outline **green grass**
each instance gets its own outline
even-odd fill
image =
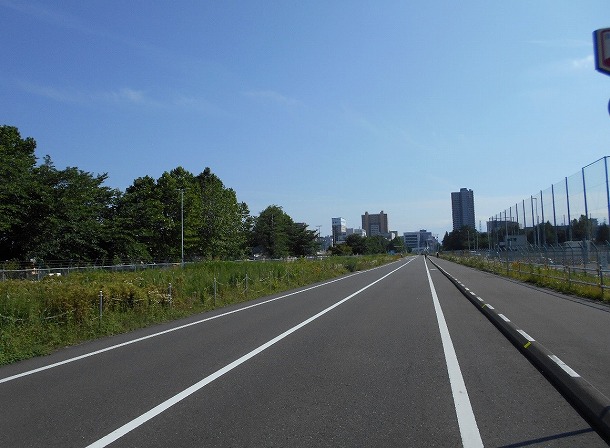
[[[482,257],[458,256],[442,254],[442,258],[484,271],[493,273],[557,291],[562,293],[575,295],[581,297],[610,303],[610,288],[601,289],[599,276],[580,271],[576,272],[562,268],[513,261],[508,263],[508,270],[506,261],[496,260],[489,260]],[[608,286],[609,279],[604,279],[604,285]]]
[[[161,270],[153,269],[134,272],[115,273],[96,270],[70,274],[64,277],[48,277],[41,281],[11,280],[0,282],[0,365],[49,353],[58,348],[101,337],[120,333],[253,299],[381,265],[396,260],[394,256],[364,256],[360,257],[332,257],[322,260],[310,260],[251,262],[208,262]],[[100,317],[100,290],[103,298],[102,312]]]

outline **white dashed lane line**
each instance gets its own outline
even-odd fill
[[[494,307],[467,287],[460,281],[456,278],[450,275],[448,276],[455,281],[455,282],[464,288],[464,290],[474,297],[483,304],[480,307],[495,311]],[[573,378],[577,378],[581,376],[569,366],[553,354],[548,357],[559,366],[564,371]],[[527,349],[536,340],[523,330],[517,328],[516,331],[528,341],[522,346]],[[511,323],[511,321],[505,314],[497,313],[500,318],[507,323]]]

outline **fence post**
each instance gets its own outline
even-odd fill
[[[100,326],[102,321],[103,307],[103,293],[101,289],[99,292],[99,318]]]
[[[601,294],[601,299],[603,302],[604,290],[603,277],[603,273],[601,265],[598,264],[599,286],[600,284]]]

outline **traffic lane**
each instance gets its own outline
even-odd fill
[[[69,446],[96,435],[110,431],[176,393],[270,339],[301,320],[310,316],[347,291],[354,291],[391,269],[384,267],[293,296],[150,339],[125,347],[9,382],[0,384],[0,400],[3,404],[0,437],[0,446]]]
[[[474,292],[501,313],[566,363],[606,396],[610,398],[610,379],[609,375],[610,355],[608,348],[610,344],[610,307],[605,304],[562,294],[480,271],[441,259],[440,265]]]
[[[584,419],[577,413],[546,379],[496,328],[489,320],[472,305],[442,273],[429,264],[436,289],[450,331],[480,432],[485,446],[525,446],[536,445],[565,447],[582,446],[607,446]]]
[[[116,345],[125,343],[169,330],[178,326],[184,325],[198,321],[204,318],[212,317],[216,315],[225,314],[230,311],[249,307],[253,304],[284,296],[297,291],[308,289],[314,286],[327,284],[331,281],[338,282],[360,275],[367,276],[375,276],[377,271],[381,269],[386,269],[390,270],[399,263],[404,262],[404,259],[390,264],[367,270],[349,274],[330,281],[323,281],[292,290],[281,292],[246,302],[227,306],[181,319],[155,325],[125,333],[85,342],[60,349],[48,355],[36,357],[6,365],[0,367],[0,379],[78,357]],[[361,284],[367,284],[368,278],[363,277]]]
[[[116,446],[162,446],[170,443],[176,447],[197,445],[214,446],[460,446],[460,437],[439,334],[430,293],[422,263],[407,267],[331,311],[147,423],[116,442]]]

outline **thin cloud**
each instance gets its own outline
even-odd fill
[[[28,82],[19,81],[19,85],[21,89],[32,94],[44,97],[58,102],[67,103],[87,104],[112,103],[117,104],[154,105],[159,105],[159,102],[147,97],[143,91],[130,88],[123,88],[112,91],[102,91],[90,92],[82,90],[70,89],[63,89],[55,87]]]
[[[528,41],[528,43],[539,46],[551,48],[576,48],[589,47],[592,45],[591,41],[584,40],[580,39],[550,39],[546,40],[532,40]]]
[[[40,21],[48,23],[58,27],[72,30],[82,34],[98,37],[127,45],[135,49],[146,50],[150,52],[156,52],[156,49],[143,42],[134,40],[125,36],[110,32],[103,28],[97,26],[74,15],[55,9],[46,7],[38,3],[32,2],[17,2],[10,0],[0,0],[0,7],[4,7],[30,16]]]
[[[346,106],[343,106],[343,115],[346,120],[359,128],[364,130],[372,134],[379,136],[383,134],[382,130],[366,116]]]
[[[578,59],[574,59],[570,61],[570,64],[572,68],[577,70],[592,69],[594,65],[594,56],[592,55],[588,55],[588,56]]]
[[[301,104],[301,102],[293,98],[286,96],[275,91],[269,90],[262,90],[258,91],[254,91],[244,92],[244,95],[247,97],[275,103],[290,107],[297,106]]]

